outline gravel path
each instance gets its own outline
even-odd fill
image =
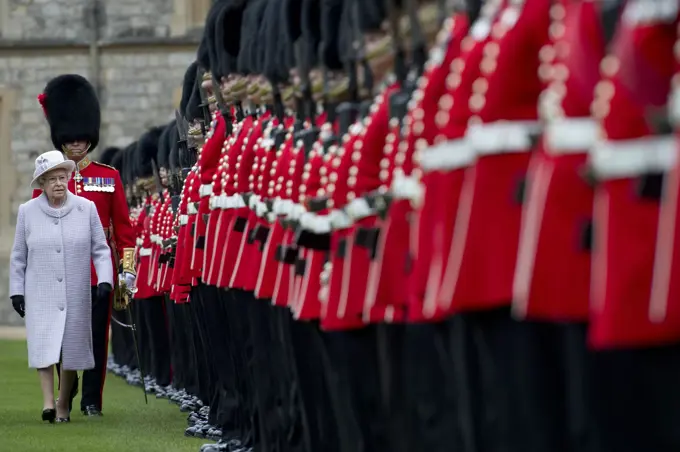
[[[16,340],[25,339],[26,335],[25,331],[25,327],[21,326],[0,326],[0,340]]]

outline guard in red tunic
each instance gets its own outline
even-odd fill
[[[144,364],[150,378],[145,384],[148,392],[164,391],[171,382],[169,344],[164,294],[155,287],[157,262],[154,258],[154,249],[157,243],[158,224],[162,221],[163,188],[160,184],[158,169],[159,140],[163,131],[162,127],[155,127],[146,132],[137,142],[136,155],[137,163],[136,167],[137,183],[147,194],[143,208],[143,219],[139,227],[141,241],[137,269],[137,292],[133,295],[137,305],[140,349],[148,361]]]
[[[441,105],[446,105],[447,86],[446,82],[452,61],[460,52],[461,40],[467,33],[467,14],[460,12],[447,20],[440,34],[439,43],[431,52],[431,56],[425,68],[425,72],[412,96],[413,104],[405,119],[406,133],[402,141],[398,140],[399,128],[392,130],[386,141],[381,167],[389,167],[381,175],[381,192],[391,191],[393,199],[386,218],[377,225],[380,229],[379,241],[376,245],[376,256],[371,265],[371,272],[365,300],[368,318],[375,322],[384,317],[386,306],[397,305],[411,321],[442,319],[444,311],[437,312],[436,302],[433,309],[426,311],[423,306],[424,292],[430,270],[435,235],[442,230],[432,230],[443,226],[432,223],[433,209],[442,207],[430,202],[418,211],[414,209],[422,202],[421,170],[413,165],[414,155],[421,155],[427,146],[433,146],[436,138],[440,143],[444,138],[441,132],[443,119],[448,118],[448,114],[438,114]],[[445,190],[447,196],[454,197],[455,190]],[[427,186],[431,200],[433,187]],[[424,180],[425,184],[433,183],[431,178]],[[410,221],[415,216],[416,221]]]
[[[595,2],[556,2],[551,9],[552,28],[565,30],[560,34],[552,34],[550,43],[541,50],[542,65],[539,70],[549,84],[541,97],[541,114],[547,126],[538,152],[534,155],[529,169],[527,201],[523,215],[522,230],[514,290],[514,311],[521,318],[559,322],[569,321],[586,322],[589,313],[591,216],[593,190],[582,175],[588,149],[594,145],[598,135],[597,125],[590,115],[590,106],[599,77],[599,65],[605,54],[605,45],[612,36],[614,27],[607,24],[617,24],[617,10],[613,10],[613,20]]]
[[[668,121],[667,108],[672,78],[676,71],[675,50],[679,9],[675,0],[653,2],[633,0],[626,2],[610,52],[601,63],[602,78],[596,89],[592,112],[601,125],[601,139],[589,154],[589,165],[596,181],[594,204],[594,243],[591,290],[590,344],[595,350],[595,393],[597,397],[597,424],[601,426],[602,448],[608,450],[678,450],[680,443],[675,426],[680,418],[680,395],[676,383],[680,377],[680,330],[677,323],[666,317],[649,317],[659,226],[659,217],[664,177],[674,167],[677,156],[677,144]],[[673,247],[668,243],[660,243],[659,247]]]
[[[654,321],[669,321],[680,326],[680,279],[679,275],[680,267],[680,249],[677,245],[680,241],[680,211],[679,207],[680,199],[680,157],[673,168],[666,174],[666,179],[661,207],[659,233],[655,258],[654,276],[649,314]],[[675,49],[676,67],[672,80],[672,85],[668,108],[669,118],[674,129],[677,141],[680,131],[680,74],[680,53]],[[680,39],[680,27],[678,27],[678,37],[676,48]]]
[[[531,417],[544,433],[542,447],[555,448],[567,441],[592,451],[596,441],[594,423],[591,418],[593,399],[586,339],[590,302],[593,188],[584,175],[587,152],[597,142],[599,132],[595,121],[590,115],[590,107],[599,77],[600,64],[618,23],[620,8],[601,2],[580,2],[562,1],[551,5],[551,41],[540,50],[541,63],[539,74],[548,85],[541,96],[539,108],[545,128],[537,150],[532,156],[527,175],[527,196],[522,219],[522,230],[515,277],[513,308],[515,316],[526,321],[522,325],[524,338],[518,350],[524,356],[526,380],[533,381],[525,399],[530,400],[534,413]],[[546,373],[544,369],[557,369],[570,375],[566,380],[557,373]],[[576,424],[572,409],[584,413]],[[545,426],[546,421],[552,423],[552,427]]]
[[[611,52],[602,63],[602,80],[597,87],[592,113],[601,123],[604,139],[594,147],[588,162],[598,181],[595,200],[595,239],[597,243],[593,259],[591,344],[597,348],[655,346],[680,339],[680,331],[667,322],[652,320],[648,316],[653,273],[654,251],[658,229],[659,202],[662,175],[671,169],[675,161],[675,146],[664,111],[669,97],[674,61],[669,60],[676,38],[677,4],[673,1],[660,2],[657,7],[647,11],[642,7],[646,2],[627,2]]]
[[[97,207],[101,222],[111,245],[115,268],[119,269],[122,280],[131,288],[135,286],[135,273],[133,259],[135,241],[130,223],[125,193],[119,174],[114,168],[91,161],[88,154],[94,150],[99,142],[100,108],[95,90],[87,80],[79,75],[68,74],[56,77],[47,84],[39,99],[50,127],[51,138],[55,148],[65,153],[66,157],[76,162],[77,168],[74,178],[69,182],[69,190],[79,196],[83,196],[94,202]],[[92,318],[93,346],[96,367],[83,373],[83,394],[81,400],[81,409],[85,415],[101,416],[103,390],[105,378],[108,349],[109,327],[111,316],[112,304],[101,306],[94,303]],[[92,280],[93,294],[97,286],[95,271],[92,266]],[[40,195],[34,191],[33,197]]]

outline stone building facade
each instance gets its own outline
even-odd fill
[[[148,127],[165,123],[171,118],[179,100],[184,72],[194,58],[203,23],[212,0],[0,0],[0,324],[22,324],[13,312],[8,297],[8,260],[14,234],[15,217],[19,205],[30,197],[29,185],[36,155],[53,147],[49,138],[49,129],[36,98],[48,80],[62,73],[78,73],[92,81],[99,93],[102,109],[102,124],[100,144],[94,154],[108,146],[124,146],[136,138]]]

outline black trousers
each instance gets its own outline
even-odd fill
[[[451,355],[448,348],[450,331],[446,323],[425,323],[427,324],[383,325],[378,328],[383,330],[380,341],[382,371],[385,375],[381,378],[385,387],[385,409],[389,416],[390,438],[398,440],[391,445],[393,452],[404,452],[416,450],[422,450],[430,452],[443,452],[463,450],[462,434],[457,414],[456,378]]]
[[[194,374],[197,381],[198,392],[193,395],[198,396],[202,403],[207,406],[210,405],[212,397],[214,384],[214,368],[209,357],[210,347],[207,331],[207,323],[203,300],[201,296],[201,289],[195,285],[191,290],[190,300],[188,304],[193,328],[193,352],[195,359]]]
[[[514,321],[508,309],[498,309],[485,312],[466,313],[456,316],[448,322],[450,330],[450,353],[456,391],[457,418],[464,452],[489,452],[598,451],[598,434],[592,417],[593,405],[598,393],[593,392],[592,361],[586,347],[584,326]]]
[[[233,334],[227,319],[227,311],[221,296],[221,289],[201,284],[198,288],[204,313],[206,340],[208,344],[208,359],[212,375],[212,379],[209,422],[212,425],[218,426],[236,436],[238,422],[237,401],[237,385],[234,364],[229,344]]]
[[[181,374],[182,370],[181,349],[181,344],[178,335],[178,331],[180,327],[178,322],[175,302],[169,299],[169,294],[164,294],[165,311],[167,318],[167,328],[170,353],[171,383],[174,388],[181,388]]]
[[[224,310],[229,333],[228,347],[234,373],[234,377],[236,404],[236,422],[235,429],[223,428],[224,439],[231,439],[235,437],[241,440],[244,446],[255,446],[259,437],[258,411],[255,384],[253,377],[253,371],[255,356],[249,316],[249,301],[253,301],[247,292],[236,290],[225,291],[220,289],[220,303]]]
[[[616,350],[593,353],[595,406],[594,413],[601,440],[601,451],[606,452],[670,452],[680,450],[680,384],[680,345],[670,345],[636,350]]]
[[[173,334],[177,342],[176,352],[179,363],[176,369],[174,369],[175,380],[172,384],[178,389],[182,389],[190,394],[195,395],[199,393],[196,369],[196,360],[194,343],[193,322],[190,303],[182,303],[180,304],[173,304],[174,318],[174,323],[175,327]]]
[[[171,367],[169,338],[165,308],[165,301],[164,296],[159,296],[146,299],[136,300],[139,306],[140,314],[140,322],[137,326],[141,340],[139,341],[143,345],[146,362],[145,371],[156,380],[157,384],[161,386],[168,386],[171,382]]]
[[[128,310],[120,311],[112,310],[111,332],[112,352],[114,356],[115,363],[121,366],[127,366],[133,369],[137,369],[137,364],[134,346],[133,334],[131,329],[120,325],[114,319],[123,324],[128,326],[134,320],[128,316]]]
[[[103,405],[103,392],[106,374],[106,368],[108,353],[109,330],[112,312],[112,296],[107,303],[103,303],[97,300],[97,286],[91,288],[93,302],[92,307],[92,332],[94,360],[95,364],[94,368],[83,372],[82,387],[81,409],[85,409],[85,407],[94,405],[101,410]]]
[[[331,387],[325,368],[321,365],[324,353],[324,344],[318,321],[294,321],[288,312],[286,320],[290,323],[290,359],[295,363],[294,376],[300,394],[304,431],[305,451],[310,452],[318,451],[331,452],[339,452],[340,443],[338,425],[334,414],[330,395]]]
[[[300,442],[299,433],[296,429],[296,417],[300,414],[295,403],[294,387],[291,381],[291,364],[287,358],[287,351],[281,342],[283,333],[279,317],[281,313],[279,308],[272,307],[268,303],[255,299],[252,293],[242,292],[241,297],[248,306],[249,317],[253,348],[251,364],[257,410],[257,433],[254,446],[256,450],[271,452],[287,452],[294,442]]]
[[[374,325],[357,330],[329,332],[323,334],[324,343],[322,360],[330,387],[330,395],[333,412],[337,425],[339,440],[339,451],[346,452],[390,451],[389,427],[383,404],[383,390],[380,379],[377,329]]]

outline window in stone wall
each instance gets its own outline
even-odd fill
[[[173,20],[172,29],[173,35],[178,36],[189,34],[202,29],[208,12],[214,0],[175,0],[175,16]]]

